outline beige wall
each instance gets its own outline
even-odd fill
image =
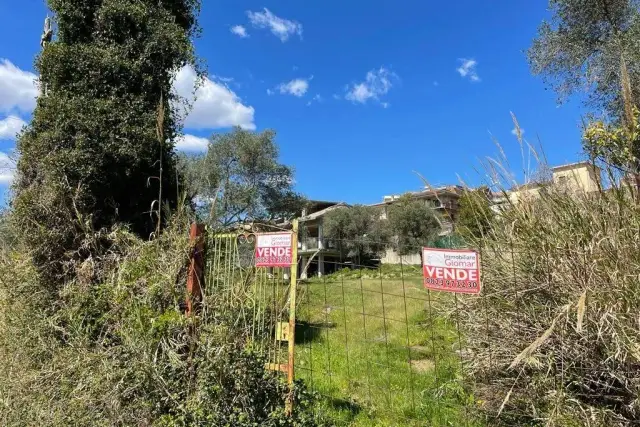
[[[540,187],[531,187],[529,188],[522,188],[513,191],[509,193],[509,199],[511,203],[516,204],[523,201],[530,200],[533,198],[538,197],[540,192]]]
[[[400,256],[395,250],[390,248],[391,249],[387,249],[385,254],[380,260],[382,264],[394,264],[415,265],[420,265],[421,263],[420,254],[418,253],[410,255]]]
[[[555,184],[570,191],[578,191],[593,192],[598,191],[598,172],[592,165],[581,165],[573,168],[558,168],[553,171],[553,179]]]
[[[387,219],[388,213],[387,215],[388,210],[388,206],[386,205],[385,205],[381,208],[380,219],[385,220]]]
[[[592,165],[588,164],[576,164],[574,165],[561,166],[553,169],[553,182],[556,187],[561,189],[565,189],[572,192],[582,191],[583,192],[594,192],[599,190],[600,170]],[[514,204],[537,197],[540,193],[542,186],[537,186],[533,185],[530,187],[522,187],[509,193],[509,201]]]

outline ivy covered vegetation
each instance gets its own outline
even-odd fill
[[[156,230],[163,205],[175,209],[178,196],[176,171],[172,142],[179,131],[178,118],[171,105],[175,97],[171,91],[172,76],[180,67],[195,61],[191,38],[197,30],[196,21],[199,5],[198,0],[144,1],[116,0],[94,1],[50,0],[49,5],[57,20],[56,39],[45,46],[36,60],[41,94],[31,122],[18,141],[19,158],[13,205],[15,223],[21,232],[42,277],[53,284],[72,273],[72,263],[87,258],[106,246],[98,242],[97,248],[82,247],[83,237],[95,230],[106,229],[118,223],[128,224],[133,232],[145,239]]]

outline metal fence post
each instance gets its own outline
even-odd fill
[[[295,337],[296,315],[297,276],[298,274],[298,233],[299,225],[297,219],[293,221],[293,230],[291,243],[292,245],[292,262],[290,271],[289,322],[288,351],[288,362],[287,369],[288,383],[290,388],[290,392],[286,404],[286,411],[288,415],[292,415],[294,400],[294,387],[295,373],[294,369],[295,357]]]
[[[205,235],[205,228],[204,224],[192,223],[190,229],[190,242],[194,246],[190,255],[188,277],[187,276],[186,315],[189,316],[199,310],[199,306],[202,300],[202,290],[204,283]]]

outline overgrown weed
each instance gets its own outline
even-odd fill
[[[8,426],[38,425],[49,426],[85,425],[196,426],[306,426],[323,424],[310,408],[315,399],[300,383],[294,388],[295,410],[292,417],[285,416],[285,403],[290,389],[280,376],[265,370],[264,360],[246,347],[246,337],[222,316],[185,316],[183,312],[187,261],[190,250],[187,218],[177,214],[170,226],[159,237],[145,242],[122,228],[98,234],[96,238],[109,240],[109,250],[99,258],[90,258],[75,267],[75,279],[65,282],[57,294],[44,292],[29,256],[20,248],[2,252],[0,262],[0,378],[0,424]],[[220,312],[228,309],[220,301],[210,298],[202,311]]]

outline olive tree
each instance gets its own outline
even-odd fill
[[[439,219],[433,209],[426,205],[424,201],[418,200],[408,195],[405,195],[388,207],[388,215],[389,227],[395,238],[397,250],[399,255],[407,255],[417,253],[421,253],[421,248],[433,242],[439,234],[442,228]]]
[[[600,111],[605,111],[614,119],[621,118],[624,110],[622,92],[623,79],[627,73],[633,88],[638,87],[640,83],[640,18],[638,0],[550,0],[549,5],[552,15],[551,20],[543,22],[539,28],[538,33],[527,53],[533,74],[541,75],[545,80],[562,98],[577,92],[587,91],[589,103]],[[640,92],[636,91],[632,94],[633,104],[639,105]]]
[[[324,221],[324,234],[326,238],[335,242],[343,257],[353,259],[360,264],[364,264],[369,260],[382,254],[390,243],[390,235],[386,222],[382,219],[380,210],[374,207],[359,205],[337,209],[326,214]]]
[[[180,163],[185,175],[189,193],[194,199],[200,218],[215,226],[226,227],[245,221],[271,221],[286,220],[300,214],[306,200],[294,190],[294,169],[279,162],[279,148],[275,140],[275,131],[256,132],[235,128],[232,132],[212,135],[206,154],[196,156],[182,156]]]

